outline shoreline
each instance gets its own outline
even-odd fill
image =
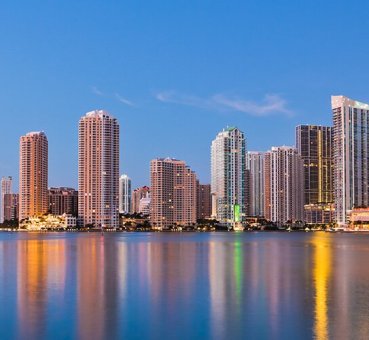
[[[0,232],[7,232],[12,233],[16,232],[27,233],[98,233],[102,234],[109,233],[221,233],[219,232],[226,233],[232,232],[235,233],[268,233],[272,232],[283,233],[296,233],[296,232],[300,233],[321,232],[333,234],[338,233],[369,233],[369,230],[304,230],[288,230],[284,229],[268,230],[103,230],[105,231],[97,230],[27,230],[15,228],[0,228]]]

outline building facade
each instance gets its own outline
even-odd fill
[[[332,100],[333,122],[334,126],[333,130],[334,184],[334,196],[336,215],[336,221],[339,226],[348,226],[350,213],[353,208],[369,207],[369,105],[348,98],[343,96],[332,96]]]
[[[80,119],[79,124],[78,181],[78,208],[79,222],[81,226],[90,226],[112,228],[118,227],[118,198],[119,176],[119,125],[117,120],[104,110],[96,110],[88,113]]]
[[[303,165],[302,160],[295,148],[286,146],[274,147],[269,151],[265,153],[264,169],[265,201],[264,205],[265,209],[265,219],[279,223],[284,223],[288,221],[298,221],[303,219]]]
[[[147,186],[141,186],[143,187],[136,188],[132,193],[132,212],[135,213],[139,213],[143,211],[140,211],[140,200],[144,198],[150,198],[150,188]]]
[[[4,221],[9,221],[18,220],[19,216],[19,195],[17,194],[12,193],[8,193],[4,195]]]
[[[304,221],[308,224],[314,224],[323,225],[330,224],[334,222],[335,214],[334,203],[316,203],[314,204],[304,205]]]
[[[264,217],[264,152],[259,152],[251,151],[247,153],[247,167],[249,175],[249,212],[250,216],[259,217]]]
[[[203,219],[210,218],[212,213],[211,204],[211,185],[209,184],[200,184],[198,180],[197,183],[197,219]]]
[[[120,176],[119,181],[119,213],[124,214],[128,214],[132,212],[131,195],[131,179],[125,174],[124,174]]]
[[[147,193],[147,196],[140,199],[139,208],[138,214],[139,213],[140,213],[145,216],[146,216],[150,215],[151,199],[150,195],[151,194]]]
[[[304,204],[308,205],[322,203],[333,203],[333,131],[332,127],[325,126],[305,125],[296,126],[296,148],[303,161],[304,171]]]
[[[78,191],[72,188],[64,187],[59,187],[57,188],[49,188],[48,192],[49,196],[49,213],[56,215],[71,214],[69,215],[78,216]]]
[[[230,127],[220,132],[213,141],[211,147],[211,184],[212,206],[212,217],[216,218],[218,221],[231,227],[235,227],[244,221],[246,217],[246,196],[247,190],[246,186],[247,182],[246,178],[247,174],[246,163],[246,142],[244,134],[237,127]]]
[[[10,176],[6,176],[8,177],[2,177],[1,182],[0,202],[0,223],[2,223],[6,220],[8,220],[5,217],[5,195],[7,194],[11,194],[12,192],[12,177]]]
[[[20,160],[19,183],[19,219],[20,221],[31,216],[39,216],[47,213],[48,209],[48,141],[44,132],[30,132],[20,138]]]
[[[350,212],[349,217],[348,215],[349,223],[349,228],[356,231],[369,231],[369,208],[367,207],[365,208],[353,208]]]
[[[187,226],[196,224],[196,210],[197,206],[196,201],[197,192],[196,187],[196,175],[183,161],[170,158],[152,160],[150,165],[151,191],[151,199],[150,218],[153,228],[165,228],[176,225]]]

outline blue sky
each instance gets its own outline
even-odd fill
[[[331,124],[330,94],[342,94],[368,103],[369,52],[367,16],[369,5],[367,1],[301,1],[291,0],[217,1],[213,0],[153,1],[95,1],[36,1],[3,0],[0,4],[0,101],[1,105],[0,160],[0,176],[11,175],[18,179],[18,160],[19,136],[34,130],[45,130],[49,140],[49,186],[77,186],[77,124],[80,117],[92,109],[106,109],[120,120],[121,132],[121,170],[132,178],[134,187],[149,183],[149,160],[158,157],[173,157],[185,160],[198,174],[202,182],[210,181],[210,144],[217,132],[227,125],[235,125],[245,132],[249,150],[267,150],[273,145],[294,145],[294,127],[300,123]]]

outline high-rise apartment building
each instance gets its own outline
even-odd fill
[[[212,211],[211,206],[211,185],[209,184],[200,184],[198,180],[197,183],[197,219],[201,219],[210,218],[211,216]]]
[[[308,205],[320,203],[333,203],[333,128],[326,126],[304,125],[296,126],[296,148],[303,161],[304,169],[304,204]]]
[[[5,219],[6,221],[5,214],[5,203],[4,196],[7,194],[11,194],[12,192],[12,177],[10,176],[6,176],[8,177],[2,177],[1,182],[0,202],[0,223],[3,223]]]
[[[128,214],[132,212],[131,197],[131,179],[125,174],[124,174],[120,176],[119,181],[119,213],[124,214]]]
[[[25,135],[20,137],[20,156],[19,189],[19,219],[20,221],[31,216],[38,216],[47,213],[48,209],[48,141],[44,132],[30,132]]]
[[[4,195],[4,221],[9,221],[18,220],[19,216],[19,195],[17,194],[12,193],[8,193]]]
[[[192,225],[196,223],[196,193],[196,174],[186,165],[184,161],[168,158],[164,159],[156,159],[151,161],[150,167],[151,187],[150,185],[151,195],[151,210],[150,217],[151,223],[154,228],[165,228],[176,224],[184,226]]]
[[[141,186],[143,187],[136,188],[132,193],[132,212],[135,213],[140,213],[140,200],[144,198],[150,198],[150,188],[147,186]]]
[[[212,206],[212,216],[221,222],[229,226],[234,227],[238,226],[246,218],[246,186],[247,182],[246,178],[247,174],[246,161],[246,143],[244,134],[237,127],[230,127],[218,133],[211,146],[211,184]]]
[[[113,228],[118,227],[118,198],[119,176],[119,126],[118,121],[107,112],[102,110],[96,110],[88,113],[79,120],[79,128],[78,193],[78,208],[79,222],[81,226],[91,225],[98,227],[102,227]]]
[[[264,179],[265,191],[264,189],[265,201],[265,215],[266,219],[279,223],[283,223],[289,221],[303,220],[303,161],[295,148],[286,146],[281,147],[274,147],[269,151],[265,153],[264,170],[265,175]]]
[[[336,216],[337,225],[344,226],[348,225],[348,215],[353,208],[365,207],[369,207],[369,105],[348,98],[343,96],[332,96],[333,124],[334,122],[333,133],[334,181],[334,196]]]
[[[264,216],[264,152],[259,152],[251,151],[247,153],[247,167],[249,175],[249,214],[256,217],[256,216],[260,217]]]
[[[72,188],[64,187],[60,187],[56,188],[49,188],[48,192],[49,200],[49,212],[54,215],[70,214],[74,216],[78,216],[78,191]]]
[[[143,214],[141,215],[146,215],[146,216],[150,215],[151,199],[150,195],[151,194],[147,193],[147,196],[140,199],[139,208],[138,214],[139,213]]]

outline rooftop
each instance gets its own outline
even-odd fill
[[[105,117],[114,118],[110,113],[104,110],[92,110],[94,111],[87,112],[85,116],[88,117],[97,117],[101,118]]]
[[[343,106],[348,106],[358,108],[358,109],[369,110],[369,104],[363,103],[362,102],[351,99],[342,95],[337,95],[339,96],[331,96],[332,109],[333,108],[335,108]]]

